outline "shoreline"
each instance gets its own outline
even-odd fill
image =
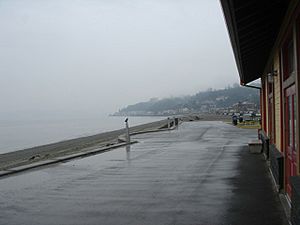
[[[94,149],[99,148],[112,147],[123,142],[118,138],[125,133],[125,128],[120,129],[101,133],[84,137],[81,137],[57,142],[33,147],[6,153],[0,154],[0,170],[6,170],[21,166],[22,166],[52,159],[65,156],[92,151]],[[167,125],[167,119],[163,119],[165,120],[161,120],[136,126],[130,127],[130,133],[145,132],[155,130],[159,131],[161,127],[162,128]]]
[[[124,146],[127,144],[122,140],[121,136],[125,134],[125,128],[110,131],[88,136],[71,139],[44,145],[24,149],[6,153],[0,154],[0,174],[9,171],[13,172],[14,168],[28,167],[33,168],[48,164],[52,164],[56,162],[60,162],[86,155],[97,154],[118,147]],[[130,131],[131,135],[134,135],[142,133],[164,131],[168,130],[168,120],[166,119],[130,127]],[[214,115],[184,115],[175,117],[182,122],[197,121],[224,121],[229,118],[223,116],[221,117]]]

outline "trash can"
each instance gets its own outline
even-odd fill
[[[243,117],[240,116],[239,119],[239,123],[242,123],[243,121]]]
[[[237,117],[238,116],[234,115],[232,117],[232,124],[236,126],[237,124]]]
[[[177,126],[179,122],[179,119],[177,118],[175,118],[175,125]]]

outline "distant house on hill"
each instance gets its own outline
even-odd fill
[[[244,101],[246,102],[241,102],[235,103],[232,107],[232,109],[236,112],[243,113],[247,113],[251,111],[252,112],[257,112],[257,107],[255,103]]]

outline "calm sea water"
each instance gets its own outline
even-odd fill
[[[15,120],[0,120],[0,153],[4,153],[27,148],[47,144],[69,139],[86,136],[108,131],[124,128],[124,118],[122,117],[101,116],[98,117],[58,119],[45,119]],[[163,119],[163,117],[130,117],[129,122],[130,126],[138,125]]]

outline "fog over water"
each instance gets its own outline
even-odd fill
[[[191,94],[209,88],[221,88],[238,81],[237,72],[227,32],[219,2],[219,0],[53,0],[49,1],[33,0],[0,0],[0,121],[7,122],[40,120],[46,123],[52,120],[67,120],[67,118],[99,118],[116,111],[124,106],[155,97],[166,97]],[[3,125],[0,129],[4,132],[6,128]],[[18,131],[12,132],[12,136],[17,135]]]
[[[1,0],[0,5],[0,99],[1,105],[0,112],[8,114],[19,112],[25,113],[46,112],[87,112],[91,111],[111,113],[126,105],[156,97],[165,97],[190,94],[209,88],[220,88],[238,81],[236,69],[220,5],[218,0],[64,0],[41,1],[37,0]]]

